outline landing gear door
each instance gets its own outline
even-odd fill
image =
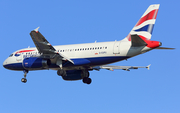
[[[120,41],[116,41],[114,44],[113,50],[113,54],[120,54]]]

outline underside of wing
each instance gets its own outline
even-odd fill
[[[44,54],[53,54],[57,53],[55,49],[45,38],[42,34],[38,31],[39,27],[34,30],[30,32],[30,35],[33,41],[39,52],[39,53]]]
[[[56,63],[57,65],[61,65],[62,63],[63,58],[65,60],[71,61],[69,62],[73,63],[74,62],[67,57],[62,54],[57,52],[55,48],[48,42],[42,34],[38,31],[39,27],[37,28],[34,30],[30,32],[30,35],[35,45],[39,52],[42,56],[43,57],[51,59],[56,58]]]

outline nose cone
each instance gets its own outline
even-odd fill
[[[7,69],[8,69],[7,63],[8,65],[7,58],[3,63],[3,67]]]
[[[22,64],[22,62],[18,61],[17,62],[15,58],[8,57],[3,63],[3,67],[10,70],[24,70],[24,68]]]

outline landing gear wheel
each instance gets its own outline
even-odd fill
[[[66,76],[66,71],[62,69],[59,69],[57,72],[58,75],[61,76]]]
[[[85,77],[83,79],[83,83],[90,84],[91,84],[92,81],[91,78]]]
[[[87,83],[88,79],[88,77],[84,77],[83,79],[83,83]]]
[[[21,82],[26,83],[27,81],[27,79],[26,78],[22,78],[21,81]]]
[[[88,78],[87,84],[91,84],[92,81],[91,78]]]

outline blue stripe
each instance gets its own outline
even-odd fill
[[[146,31],[150,33],[151,35],[153,30],[154,24],[149,24],[139,29],[133,31],[138,31],[136,32],[142,31]]]
[[[85,65],[91,63],[89,60],[82,58],[78,58],[80,59],[71,59],[74,63],[74,65]]]
[[[110,57],[100,57],[88,58],[84,58],[83,62],[84,61],[88,61],[86,65],[88,66],[103,65],[116,62],[129,58],[131,57],[123,56],[112,56]],[[23,63],[16,63],[12,64],[2,65],[6,68],[12,70],[25,70],[25,69],[22,64]],[[75,65],[74,65],[68,61],[64,61],[66,62],[63,62],[63,67],[73,67],[77,65]],[[55,64],[52,64],[48,67],[51,68],[57,68],[60,67]],[[77,59],[76,59],[76,61],[79,61]],[[76,62],[76,64],[79,63],[77,62]],[[75,59],[72,60],[75,61]],[[81,61],[80,63],[82,63]]]

